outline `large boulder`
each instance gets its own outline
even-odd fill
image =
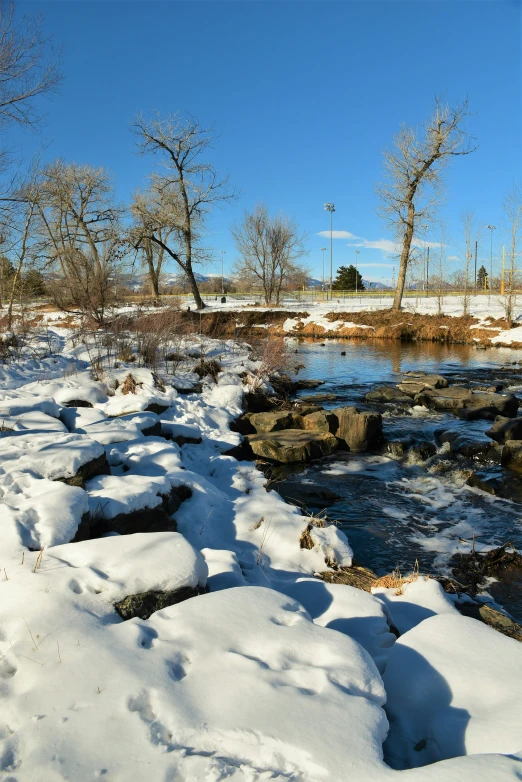
[[[351,451],[358,452],[369,450],[377,445],[382,439],[382,417],[379,413],[371,412],[361,412],[355,407],[345,407],[343,408],[337,408],[331,411],[336,417],[337,421],[337,425],[334,431],[336,437],[342,441]]]
[[[321,432],[329,432],[333,433],[337,427],[337,419],[334,413],[329,412],[325,410],[321,410],[302,416],[300,420],[301,427],[305,430]]]
[[[255,413],[249,416],[250,422],[257,433],[267,433],[292,428],[293,424],[292,414],[287,411],[281,411],[279,412],[263,412]]]
[[[460,431],[449,430],[436,433],[437,440],[440,444],[449,443],[451,452],[456,453],[464,457],[481,463],[503,465],[507,460],[507,451],[503,446],[491,443],[489,440],[481,439]]]
[[[255,455],[283,463],[302,462],[329,455],[334,452],[338,445],[337,437],[328,432],[320,432],[306,431],[299,429],[290,429],[288,430],[250,435],[246,438],[252,450]]]
[[[486,433],[490,438],[498,442],[503,443],[509,440],[518,440],[522,439],[522,418],[513,418],[513,419],[500,415],[496,417],[492,426]]]
[[[469,389],[458,387],[453,387],[439,390],[426,390],[416,395],[414,400],[416,404],[439,411],[458,412],[461,416],[469,419],[484,418],[493,418],[497,415],[515,416],[519,405],[519,400],[512,394],[503,394],[480,392],[475,393]]]
[[[493,467],[475,471],[467,480],[468,485],[504,499],[509,499],[517,503],[522,503],[522,478],[516,476],[500,467]]]

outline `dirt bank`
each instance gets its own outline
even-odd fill
[[[211,337],[248,339],[259,338],[266,329],[275,335],[303,336],[324,339],[330,338],[387,339],[402,341],[425,341],[450,343],[492,345],[491,339],[510,328],[506,320],[489,318],[481,322],[473,317],[458,317],[415,314],[388,310],[353,312],[332,312],[316,317],[306,312],[290,312],[286,310],[229,310],[197,313],[192,312],[182,313],[184,322]],[[520,332],[520,341],[506,341],[507,345],[514,348],[522,348],[522,326]],[[496,345],[504,344],[497,340]]]

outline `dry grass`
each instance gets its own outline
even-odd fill
[[[416,560],[414,569],[411,574],[403,577],[398,567],[391,573],[376,579],[372,585],[372,589],[378,587],[390,589],[395,589],[395,594],[398,596],[403,594],[404,586],[409,583],[416,582],[420,577],[418,560],[417,562]],[[425,579],[426,580],[430,579],[428,574]]]
[[[133,394],[137,394],[139,385],[136,381],[133,375],[129,373],[126,377],[124,382],[122,386],[122,395]]]

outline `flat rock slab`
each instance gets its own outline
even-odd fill
[[[310,482],[303,482],[287,480],[270,487],[278,492],[284,500],[298,506],[309,505],[319,507],[334,503],[341,498],[337,493],[319,484]]]
[[[280,412],[264,412],[254,413],[249,416],[249,420],[257,434],[267,433],[292,428],[294,424],[292,414],[288,411]]]
[[[503,415],[509,417],[516,415],[519,404],[519,400],[512,394],[501,394],[480,392],[476,393],[468,389],[451,387],[446,389],[432,391],[427,390],[415,395],[415,403],[430,409],[452,412],[459,411],[468,411],[467,418],[492,418],[497,415]]]
[[[365,401],[369,402],[386,403],[397,403],[404,404],[408,406],[412,406],[413,402],[410,394],[405,392],[398,387],[388,386],[383,386],[368,392],[365,396]]]
[[[290,429],[268,433],[249,435],[246,438],[252,450],[255,455],[283,463],[302,462],[329,455],[335,451],[338,446],[337,438],[332,433],[306,431],[299,429]]]

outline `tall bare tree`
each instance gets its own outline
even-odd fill
[[[221,178],[211,163],[203,161],[203,156],[213,142],[212,129],[202,127],[197,118],[190,115],[182,116],[177,114],[162,120],[158,114],[149,120],[139,115],[132,126],[138,140],[138,149],[141,154],[151,153],[163,162],[164,173],[154,175],[153,186],[160,197],[159,208],[149,226],[145,225],[136,246],[147,239],[163,249],[182,269],[188,280],[198,309],[204,308],[192,265],[201,258],[201,249],[198,242],[203,232],[205,220],[214,204],[222,204],[234,198],[236,194],[229,189],[228,177]],[[160,227],[164,230],[170,230],[169,242],[160,236]]]
[[[121,221],[123,209],[114,203],[111,176],[104,169],[58,161],[43,168],[38,187],[37,203],[40,222],[41,247],[40,252],[48,266],[56,274],[54,283],[51,287],[56,303],[63,309],[90,315],[99,323],[103,323],[108,305],[113,303],[120,276],[122,263],[126,248]]]
[[[522,188],[514,184],[508,191],[503,199],[504,217],[503,221],[507,238],[507,253],[505,257],[502,304],[507,322],[510,327],[515,314],[516,298],[516,291],[520,281],[520,271],[518,267],[520,263],[522,231]]]
[[[392,228],[401,247],[397,286],[392,309],[400,310],[413,241],[421,222],[431,219],[442,196],[444,181],[444,173],[453,158],[468,154],[475,149],[465,128],[465,123],[470,114],[467,100],[452,109],[440,98],[436,96],[433,114],[421,131],[404,125],[393,139],[393,147],[384,151],[385,181],[377,188],[381,202],[380,213]]]
[[[271,217],[265,205],[259,203],[251,213],[246,212],[242,220],[231,229],[240,259],[236,265],[236,274],[249,282],[253,285],[262,289],[266,306],[273,303],[279,304],[281,292],[289,278],[299,275],[300,267],[297,260],[306,254],[305,246],[306,236],[300,232],[294,220],[283,214]]]

